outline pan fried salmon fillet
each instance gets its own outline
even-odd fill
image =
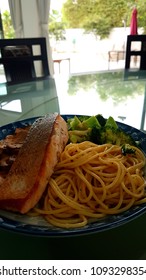
[[[67,125],[63,118],[56,113],[54,113],[38,119],[33,123],[15,160],[11,167],[7,177],[0,186],[0,208],[15,211],[22,213],[26,213],[37,204],[42,195],[45,190],[50,177],[52,174],[60,156],[60,155],[68,141],[68,132]]]

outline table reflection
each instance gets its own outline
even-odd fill
[[[73,75],[69,77],[59,75],[55,79],[51,78],[44,80],[8,86],[8,85],[4,83],[0,84],[0,125],[2,125],[14,121],[42,115],[51,112],[59,112],[62,114],[73,114],[92,115],[101,114],[105,117],[112,115],[116,120],[132,126],[138,129],[146,130],[145,121],[145,107],[146,103],[145,99],[146,91],[146,78],[144,70],[140,76],[135,74],[126,77],[124,71],[111,71],[105,72],[101,72],[79,75]]]
[[[9,86],[4,83],[0,85],[0,126],[11,122],[29,118],[44,115],[50,112],[59,112],[59,106],[56,88],[55,81],[53,78],[51,78],[44,80],[40,80],[33,82],[25,83]]]
[[[63,83],[61,79],[57,81],[57,88],[60,106],[60,112],[63,114],[81,114],[90,115],[101,114],[105,117],[112,115],[116,120],[135,127],[138,129],[146,129],[143,121],[143,125],[141,124],[142,120],[142,116],[145,93],[146,76],[142,76],[142,78],[135,78],[125,79],[124,71],[110,71],[106,72],[101,72],[90,74],[74,75],[70,77],[67,81]]]

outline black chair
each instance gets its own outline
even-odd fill
[[[46,39],[42,37],[40,38],[28,38],[6,39],[1,39],[0,42],[0,53],[1,51],[0,64],[2,64],[3,65],[6,78],[7,82],[10,83],[17,83],[29,81],[44,77],[45,78],[49,76],[50,76],[47,54],[46,43]],[[38,66],[36,65],[39,65],[39,75],[37,72]]]
[[[140,70],[146,70],[146,35],[128,35],[127,38],[126,54],[125,61],[125,69],[137,68]],[[134,44],[135,43],[139,43],[139,49],[136,48],[138,47],[132,48],[132,44]],[[133,58],[133,62],[135,65],[135,67],[131,67],[131,62]],[[137,67],[137,63],[139,62],[139,64]]]

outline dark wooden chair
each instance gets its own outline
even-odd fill
[[[126,54],[125,61],[125,69],[128,69],[137,68],[140,70],[146,70],[146,35],[128,35],[127,38]],[[132,47],[132,43],[133,45],[135,43],[139,43],[139,49]],[[132,59],[135,66],[136,67],[131,67],[131,63]]]
[[[38,38],[28,38],[6,39],[1,39],[0,42],[0,50],[1,54],[0,59],[0,64],[3,65],[6,78],[7,83],[17,83],[29,81],[44,77],[45,78],[49,76],[50,76],[47,53],[46,44],[46,39],[42,37]],[[38,61],[39,63],[39,69],[41,73],[38,74],[36,70],[38,67]]]

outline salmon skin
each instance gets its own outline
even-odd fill
[[[54,113],[55,114],[49,114],[44,117],[37,119],[31,126],[15,160],[10,169],[7,176],[3,182],[0,186],[0,208],[15,211],[22,213],[26,213],[36,205],[42,196],[46,188],[48,182],[59,159],[61,153],[66,145],[68,141],[68,132],[67,125],[64,119],[58,114]]]

